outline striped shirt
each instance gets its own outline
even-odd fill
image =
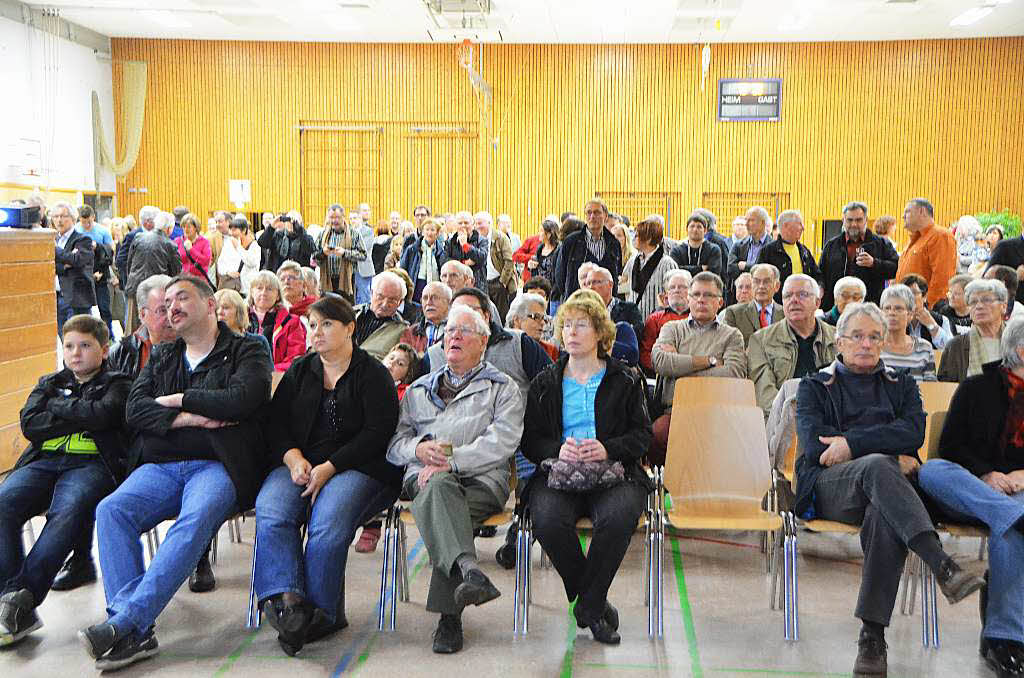
[[[606,248],[603,233],[596,238],[593,237],[589,229],[584,229],[585,237],[585,242],[587,249],[596,261],[600,262],[604,257]]]
[[[907,372],[917,381],[937,381],[934,351],[930,342],[915,336],[913,347],[909,354],[897,354],[882,349],[881,358],[885,366],[901,372]]]

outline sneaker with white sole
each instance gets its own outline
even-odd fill
[[[35,610],[34,598],[31,592],[25,588],[0,596],[0,646],[6,646],[16,643],[32,632],[42,627],[42,623]]]
[[[131,633],[118,640],[110,650],[96,661],[95,668],[101,671],[105,671],[119,669],[159,654],[159,646],[152,628],[143,634]]]

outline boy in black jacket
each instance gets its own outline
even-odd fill
[[[21,431],[31,443],[0,488],[0,577],[5,582],[0,601],[0,646],[15,643],[43,625],[35,611],[49,591],[54,578],[83,531],[92,529],[95,506],[123,479],[125,456],[123,440],[125,406],[132,379],[108,369],[105,362],[109,348],[109,334],[104,323],[86,314],[71,317],[63,326],[65,369],[41,378],[20,413]],[[28,555],[23,555],[21,531],[26,521],[45,512],[46,524]]]

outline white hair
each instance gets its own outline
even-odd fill
[[[547,303],[543,297],[537,294],[529,293],[521,293],[511,302],[506,318],[506,325],[511,326],[513,319],[526,317],[530,304],[538,304],[543,308],[547,308]]]
[[[822,297],[822,291],[820,286],[814,278],[806,274],[791,274],[785,281],[783,285],[783,296],[787,290],[796,282],[804,282],[812,284],[819,299]]]
[[[750,270],[751,274],[754,274],[761,270],[766,270],[771,273],[775,281],[780,280],[780,273],[778,269],[775,265],[767,263],[757,263]]]
[[[159,208],[154,206],[143,206],[139,212],[139,224],[145,228],[147,223],[151,224],[151,227],[156,225],[155,224],[156,217],[162,212]]]
[[[401,296],[404,301],[408,291],[404,280],[396,274],[390,271],[383,271],[373,277],[371,284],[371,291],[377,291],[381,284],[386,282],[398,287],[401,291]]]
[[[685,278],[687,289],[692,281],[692,274],[688,271],[684,269],[670,269],[665,272],[663,279],[663,284],[666,286],[672,282],[677,276]]]
[[[470,267],[457,260],[449,260],[442,265],[442,269],[447,266],[450,266],[460,273],[464,277],[473,278],[473,272]]]
[[[155,290],[163,291],[171,281],[171,277],[163,274],[155,274],[143,280],[138,286],[136,292],[136,305],[139,310],[147,307],[150,294]]]
[[[450,304],[452,300],[454,292],[445,284],[439,281],[433,281],[425,285],[423,289],[423,294],[428,290],[426,289],[435,288],[440,289],[442,294],[446,299],[449,304]]]
[[[474,215],[474,219],[481,219],[485,220],[489,224],[494,224],[494,220],[491,214],[487,211],[479,211]]]
[[[449,313],[447,323],[450,326],[454,325],[456,316],[467,316],[471,318],[475,330],[486,338],[490,337],[490,328],[487,322],[481,313],[475,309],[469,306],[458,304],[460,305],[453,306]]]
[[[777,222],[780,227],[784,224],[789,222],[798,220],[803,221],[802,213],[798,210],[785,210],[777,217]]]
[[[851,287],[859,289],[862,297],[866,297],[867,292],[865,283],[860,279],[854,276],[844,276],[835,283],[833,291],[835,297],[839,297],[842,290]]]
[[[154,218],[154,229],[162,231],[167,234],[169,234],[173,228],[174,224],[174,218],[172,214],[167,212],[158,211]]]
[[[77,222],[79,214],[77,209],[70,203],[66,201],[59,201],[54,203],[50,209],[51,213],[61,210],[67,210],[71,218]]]
[[[1016,319],[1006,325],[1001,336],[1000,345],[1002,356],[1002,365],[1009,369],[1024,367],[1024,362],[1018,354],[1018,348],[1024,345],[1024,320]]]
[[[748,209],[746,214],[752,214],[763,220],[765,224],[766,230],[770,230],[773,224],[771,216],[767,209],[761,206],[754,206]]]
[[[837,336],[847,336],[846,328],[853,319],[859,316],[867,316],[871,321],[880,326],[883,338],[887,334],[888,328],[885,318],[878,306],[872,302],[855,302],[847,305],[844,310],[837,323],[836,330]]]

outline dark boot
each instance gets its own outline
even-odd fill
[[[216,586],[216,581],[210,561],[210,545],[198,562],[195,571],[189,576],[189,587],[190,591],[198,593],[208,592],[214,590]]]
[[[67,560],[55,578],[51,586],[51,590],[58,591],[72,590],[84,585],[96,582],[97,576],[95,565],[91,557],[78,558],[72,553],[72,557]]]
[[[463,648],[464,640],[460,615],[442,614],[437,627],[433,634],[433,653],[450,654],[458,652]]]
[[[858,652],[853,671],[853,676],[887,676],[887,645],[883,637],[864,626],[861,630],[858,642]]]

